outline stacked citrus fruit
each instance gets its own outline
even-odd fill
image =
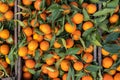
[[[13,34],[14,30],[14,26],[13,15],[13,10],[12,10],[14,6],[14,1],[12,0],[11,1],[9,0],[3,1],[5,0],[1,1],[0,2],[0,78],[7,77],[8,77],[12,74],[9,73],[11,73],[11,69],[13,66],[14,65],[13,60],[14,58],[15,60],[15,56],[13,59],[14,54],[14,48],[13,50],[14,40],[14,32]]]

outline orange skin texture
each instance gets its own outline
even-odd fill
[[[34,68],[36,63],[35,62],[35,61],[31,59],[27,59],[26,61],[25,59],[25,66],[28,68],[33,69]]]
[[[95,4],[88,4],[86,8],[86,9],[89,15],[90,14],[94,14],[97,10],[97,8]]]
[[[13,12],[14,11],[8,10],[4,15],[5,19],[8,21],[12,20],[14,15]]]
[[[41,69],[44,74],[48,74],[48,68],[47,70],[48,64],[43,64],[41,68]]]
[[[4,39],[8,39],[10,35],[10,34],[9,30],[5,29],[4,28],[1,32],[0,30],[0,38]]]
[[[102,48],[102,55],[107,56],[110,54],[109,52]]]
[[[23,21],[23,22],[26,28],[28,25],[28,23],[26,19],[24,20]]]
[[[105,68],[109,68],[113,65],[113,61],[112,58],[108,57],[105,57],[102,61],[102,66]]]
[[[73,39],[75,40],[79,40],[79,39],[81,35],[81,31],[79,30],[75,30],[72,34]]]
[[[43,35],[40,35],[36,33],[34,34],[33,35],[33,39],[39,42],[41,42],[43,39]]]
[[[28,72],[28,68],[24,65],[22,69],[23,72]]]
[[[67,60],[62,60],[60,64],[62,70],[64,71],[68,71],[70,66],[70,62]]]
[[[50,71],[48,71],[48,76],[51,78],[57,78],[59,75],[59,71],[56,69],[54,69],[54,72]]]
[[[117,71],[113,69],[108,72],[110,75],[114,75],[116,72]]]
[[[44,36],[44,40],[45,39],[51,40],[52,38],[52,34],[45,34]]]
[[[83,69],[83,63],[79,61],[78,61],[74,63],[73,66],[76,71],[79,71]]]
[[[68,74],[66,72],[64,75],[63,73],[62,80],[67,80],[67,78]]]
[[[84,2],[82,4],[82,8],[86,8],[88,5],[88,3]]]
[[[84,17],[83,14],[79,13],[77,13],[72,17],[72,21],[76,24],[79,24],[83,22]]]
[[[54,43],[54,48],[60,48],[61,46],[61,44],[56,41]]]
[[[83,30],[87,30],[93,27],[94,26],[92,22],[88,21],[82,24],[84,25],[82,26]]]
[[[74,1],[69,4],[76,6],[77,8],[79,6],[77,2]]]
[[[110,57],[115,61],[118,59],[118,54],[114,54]]]
[[[114,77],[114,80],[120,80],[120,73],[116,73]]]
[[[74,43],[75,42],[71,39],[70,38],[66,39],[66,48],[70,48],[73,47]]]
[[[34,19],[32,19],[30,24],[31,24],[32,27],[38,27],[39,25],[39,23]]]
[[[40,15],[40,19],[41,17],[45,22],[46,20],[47,15],[45,13],[41,13]]]
[[[72,24],[66,23],[65,26],[65,31],[69,33],[73,33],[76,29],[76,25],[74,23],[74,26],[70,25]]]
[[[33,32],[32,28],[28,27],[24,27],[26,28],[23,28],[23,31],[26,36],[29,37],[33,34]]]
[[[42,0],[36,0],[34,3],[34,7],[36,10],[40,10],[40,5],[41,7]]]
[[[93,60],[93,55],[89,53],[84,53],[84,56],[83,54],[82,58],[86,63],[91,63]]]
[[[46,24],[41,24],[39,28],[44,34],[50,34],[52,30],[51,29],[50,25]]]
[[[88,53],[92,53],[93,51],[93,46],[91,44],[89,47],[84,50],[84,52]]]
[[[114,14],[109,18],[109,22],[112,24],[116,23],[119,19],[119,15],[118,14]]]
[[[103,80],[113,80],[113,77],[109,74],[104,74],[103,76]]]
[[[64,10],[63,13],[64,14],[69,14],[71,10],[69,5],[63,4],[62,4],[61,8]]]
[[[5,68],[9,67],[8,66],[8,63],[6,61],[2,60],[0,60],[0,65],[1,65]]]
[[[21,46],[18,50],[18,55],[21,57],[25,57],[26,56],[28,52],[28,48],[24,46],[22,48]]]
[[[10,49],[8,45],[6,44],[4,44],[0,46],[0,53],[4,55],[7,55],[8,54]]]
[[[40,49],[44,51],[47,51],[49,49],[49,45],[50,46],[48,41],[42,41],[40,44]]]
[[[3,3],[1,3],[0,6],[0,12],[5,13],[8,11],[9,7],[7,4]]]
[[[26,6],[28,6],[32,4],[32,1],[30,0],[22,0],[22,3]]]
[[[59,78],[53,78],[55,79],[51,79],[54,80],[62,80]]]
[[[38,46],[38,42],[35,40],[31,40],[28,45],[28,49],[32,51],[36,50]]]
[[[85,76],[83,76],[81,80],[93,80],[93,78],[91,76],[87,75]]]
[[[32,74],[28,72],[24,72],[23,74],[23,78],[26,80],[28,80],[32,78]]]
[[[51,65],[53,65],[55,62],[55,58],[51,57],[53,58],[47,58],[46,60],[46,64]]]
[[[120,65],[118,66],[117,66],[116,70],[119,71],[120,71]]]
[[[5,18],[1,12],[0,14],[0,21],[4,21],[5,19]]]

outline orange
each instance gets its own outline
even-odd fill
[[[118,14],[114,14],[109,18],[109,22],[112,24],[116,23],[119,19],[119,15]]]
[[[48,65],[47,64],[43,64],[41,68],[41,70],[44,74],[48,74],[48,68],[47,70]]]
[[[59,3],[61,0],[54,0],[55,3]]]
[[[114,13],[117,13],[119,10],[119,5],[115,8]]]
[[[88,3],[84,2],[82,4],[82,8],[86,8],[88,5]]]
[[[29,42],[34,39],[30,36],[31,37],[27,37],[27,42]]]
[[[67,23],[65,25],[65,31],[69,33],[73,33],[76,29],[76,24],[73,24],[73,27],[71,24]]]
[[[110,53],[109,52],[102,48],[101,52],[103,54],[101,55],[108,56]]]
[[[23,28],[23,31],[26,36],[29,37],[33,34],[33,32],[32,28],[28,27],[24,27],[26,28]]]
[[[69,39],[66,39],[66,48],[70,48],[73,47],[74,43],[74,42],[71,38],[67,38]]]
[[[118,71],[120,71],[120,65],[118,65],[116,69]]]
[[[111,75],[106,73],[106,74],[103,75],[103,80],[113,80],[113,77]]]
[[[84,71],[88,73],[91,72],[86,69],[86,68],[91,65],[87,63],[87,64],[84,65]]]
[[[24,65],[22,69],[23,72],[28,72],[28,68]]]
[[[28,44],[28,49],[32,51],[36,50],[38,46],[38,42],[35,40],[31,40]]]
[[[25,59],[25,66],[28,68],[34,68],[36,63],[35,62],[35,61],[31,59],[27,59],[26,61]]]
[[[110,75],[113,75],[117,72],[115,71],[117,70],[113,69],[108,72]]]
[[[8,11],[9,7],[7,4],[3,3],[1,4],[0,5],[0,12],[4,13]]]
[[[47,41],[42,41],[40,44],[40,49],[44,51],[47,51],[49,48],[49,42]]]
[[[45,0],[47,5],[50,5],[51,4],[51,0]]]
[[[24,72],[23,75],[24,80],[31,80],[32,76],[32,74],[28,72]]]
[[[10,60],[7,55],[5,58],[5,61],[9,64],[10,64]]]
[[[32,27],[36,27],[40,25],[39,24],[37,21],[38,20],[32,19],[30,24],[31,24]]]
[[[72,34],[73,39],[75,40],[79,40],[79,39],[81,36],[81,31],[79,30],[75,30]]]
[[[28,53],[27,54],[31,55],[35,54],[35,51],[28,50]]]
[[[34,3],[34,7],[36,10],[40,10],[40,5],[41,7],[42,0],[36,0]]]
[[[26,56],[28,52],[28,48],[24,46],[22,48],[21,46],[18,50],[18,55],[21,57],[25,57]]]
[[[93,80],[92,76],[88,75],[84,76],[83,75],[82,80]]]
[[[69,4],[76,6],[77,8],[79,6],[77,2],[73,1]]]
[[[0,38],[4,39],[8,39],[10,35],[10,33],[8,29],[2,29],[4,30],[0,31]]]
[[[64,71],[68,71],[70,67],[70,62],[67,60],[62,60],[60,64],[62,70]]]
[[[93,60],[93,55],[89,53],[84,53],[82,57],[83,61],[85,61],[87,63],[91,63]]]
[[[106,58],[103,58],[102,62],[102,66],[105,68],[109,68],[113,65],[113,61],[112,58],[108,57],[104,57]],[[107,64],[106,65],[106,63],[107,63]]]
[[[83,30],[87,30],[93,27],[94,26],[92,22],[90,21],[85,21],[87,22],[83,23],[83,27],[82,25]]]
[[[44,61],[46,61],[46,64],[51,65],[53,65],[55,62],[55,58],[51,57],[52,58],[48,58]]]
[[[61,44],[59,42],[55,41],[54,44],[54,48],[61,48]]]
[[[32,4],[32,0],[22,0],[22,3],[26,6],[28,6]]]
[[[74,63],[73,66],[76,71],[79,71],[83,69],[83,63],[79,61],[78,61]]]
[[[44,37],[44,39],[51,40],[52,38],[52,34],[45,34]]]
[[[94,4],[88,4],[86,7],[86,9],[89,15],[90,14],[94,14],[97,10],[97,6]]]
[[[1,12],[0,15],[0,23],[2,20],[3,22],[5,18],[3,14]]]
[[[70,6],[65,4],[62,4],[61,8],[64,10],[63,13],[64,14],[69,14],[71,10]]]
[[[114,54],[110,57],[115,61],[118,59],[118,54]]]
[[[62,80],[59,78],[54,78],[51,80]]]
[[[63,73],[62,80],[67,80],[68,73],[65,73],[64,75]]]
[[[44,20],[45,22],[47,15],[45,13],[41,13],[40,16],[40,18]]]
[[[36,33],[34,34],[33,35],[33,39],[39,42],[41,42],[43,39],[43,35],[41,35]]]
[[[50,25],[48,24],[40,24],[40,25],[39,29],[45,34],[50,34],[52,30],[51,29]]]
[[[9,10],[4,14],[5,19],[9,21],[13,19],[14,16],[13,11]]]
[[[60,58],[60,56],[55,53],[53,56],[53,58],[57,59],[58,61]]]
[[[6,44],[2,44],[0,47],[0,53],[4,55],[7,55],[8,54],[10,49],[8,45]]]
[[[84,52],[88,53],[92,53],[94,48],[93,47],[91,44],[89,47],[84,50]]]
[[[8,66],[8,63],[6,61],[2,60],[0,60],[0,65],[1,65],[5,68],[9,67]]]
[[[23,23],[25,26],[26,28],[28,25],[28,23],[26,19],[22,21],[24,22]]]
[[[120,80],[120,73],[116,73],[114,77],[114,80]]]
[[[7,0],[8,5],[11,7],[15,6],[14,5],[14,0],[10,1],[11,0]]]
[[[72,17],[72,21],[76,24],[79,24],[83,22],[84,17],[83,14],[79,13],[77,13]]]
[[[49,69],[48,74],[48,76],[51,78],[57,78],[59,75],[59,71],[57,69],[53,68],[54,71],[50,71]]]

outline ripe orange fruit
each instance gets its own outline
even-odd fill
[[[103,54],[101,55],[108,56],[110,53],[109,52],[102,48],[101,52]]]
[[[102,66],[105,68],[110,68],[112,66],[113,62],[112,58],[108,57],[104,57],[106,58],[103,58],[102,62]],[[107,63],[107,64],[106,65],[106,63]]]
[[[114,80],[120,80],[120,73],[116,73],[114,77]]]
[[[14,0],[11,1],[7,0],[8,5],[11,7],[15,6],[14,5]]]
[[[9,21],[13,19],[14,13],[13,15],[13,11],[9,10],[4,14],[5,19]]]
[[[34,3],[34,7],[36,10],[40,10],[40,5],[41,7],[42,0],[36,0]]]
[[[38,46],[38,42],[35,40],[31,40],[28,45],[28,49],[32,51],[36,50]]]
[[[35,54],[35,51],[28,50],[28,53],[26,54],[33,55]]]
[[[26,19],[22,21],[24,22],[23,23],[25,26],[26,28],[28,25],[28,23]]]
[[[103,75],[103,80],[113,80],[113,77],[111,75],[106,73],[106,74]]]
[[[30,80],[32,78],[32,74],[29,72],[24,72],[23,75],[24,80]]]
[[[82,26],[83,30],[87,30],[93,27],[94,26],[92,22],[90,21],[88,21],[82,24],[84,25]]]
[[[25,57],[26,56],[28,52],[28,48],[24,46],[22,48],[21,46],[18,50],[18,55],[21,57]]]
[[[88,3],[84,2],[82,4],[82,8],[86,8],[88,5]]]
[[[51,80],[62,80],[59,78],[54,78]]]
[[[73,39],[75,40],[79,40],[79,39],[81,36],[81,31],[79,30],[75,30],[72,34]]]
[[[3,14],[1,12],[0,15],[0,23],[2,20],[3,22],[5,18]]]
[[[63,13],[64,14],[69,14],[71,10],[70,6],[65,4],[62,4],[61,8],[64,10]]]
[[[41,70],[44,74],[48,74],[48,68],[47,70],[48,65],[47,64],[43,64],[41,68]]]
[[[77,8],[79,6],[77,2],[73,1],[69,4],[76,6]]]
[[[26,6],[28,6],[32,4],[32,0],[22,0],[22,3]]]
[[[47,15],[45,13],[41,13],[40,16],[40,18],[44,20],[45,22]]]
[[[60,48],[61,46],[61,44],[59,42],[55,41],[54,44],[54,48]]]
[[[87,64],[84,65],[84,71],[88,73],[91,72],[86,69],[86,68],[91,65],[87,63]]]
[[[78,55],[82,53],[84,49],[83,48],[82,46],[79,46],[80,49],[77,53]]]
[[[24,72],[28,72],[28,68],[24,65],[22,68],[23,73]]]
[[[40,44],[40,49],[44,51],[47,51],[49,48],[49,42],[47,41],[42,41]]]
[[[93,55],[89,53],[84,53],[82,57],[83,61],[85,61],[87,63],[91,63],[93,60]]]
[[[76,25],[74,23],[73,27],[71,24],[67,23],[65,25],[65,31],[69,33],[73,33],[76,29]]]
[[[74,63],[73,66],[76,71],[79,71],[83,69],[83,63],[79,61],[78,61]]]
[[[72,17],[72,21],[76,24],[79,24],[83,22],[84,17],[83,14],[79,13],[77,13]]]
[[[9,64],[10,64],[10,60],[7,55],[5,58],[5,61]]]
[[[0,30],[0,38],[4,39],[8,39],[10,35],[10,34],[9,30],[5,29],[4,28],[1,32]]]
[[[29,37],[33,34],[33,32],[32,28],[28,27],[24,27],[26,28],[23,28],[23,31],[26,36]]]
[[[70,48],[73,47],[74,43],[74,42],[71,38],[67,38],[69,39],[66,39],[66,48]]]
[[[50,71],[49,69],[48,74],[48,76],[51,78],[57,78],[59,75],[59,71],[57,69],[53,68],[54,71]]]
[[[39,25],[40,24],[36,21],[38,20],[32,19],[30,24],[31,24],[32,27],[38,27]]]
[[[53,65],[55,62],[55,58],[51,57],[52,58],[48,58],[44,61],[46,61],[46,64],[51,65]]]
[[[110,57],[115,61],[118,59],[118,54],[114,54]]]
[[[8,54],[10,49],[8,45],[6,44],[2,44],[0,47],[0,53],[4,55],[7,55]]]
[[[63,73],[62,80],[67,80],[68,73],[65,73],[64,75]]]
[[[119,19],[119,15],[117,14],[113,14],[109,19],[109,21],[111,24],[116,23]]]
[[[52,30],[51,29],[50,25],[46,24],[40,24],[40,25],[39,29],[45,34],[50,34]]]
[[[41,42],[43,39],[43,35],[41,35],[36,33],[34,34],[33,35],[33,39],[39,42]]]
[[[51,40],[52,38],[52,34],[45,34],[44,37],[44,39]]]
[[[6,61],[2,60],[0,60],[0,65],[1,65],[5,68],[9,67],[8,66],[8,63]]]
[[[110,75],[113,75],[117,72],[115,71],[117,70],[113,69],[108,72]]]
[[[91,44],[89,47],[84,50],[84,52],[88,53],[92,53],[94,48],[93,47]]]
[[[67,60],[62,60],[60,64],[62,70],[64,71],[68,71],[70,67],[70,62]]]
[[[31,37],[27,37],[27,42],[29,42],[34,39],[30,36]]]
[[[94,14],[97,10],[97,8],[95,4],[88,4],[86,8],[86,9],[89,15],[90,14]]]
[[[3,3],[1,3],[0,6],[0,12],[4,13],[8,11],[9,7],[7,4]]]
[[[35,62],[35,61],[31,59],[27,59],[26,61],[25,59],[25,66],[28,68],[34,68],[36,63]]]
[[[88,75],[84,76],[83,75],[82,80],[93,80],[92,76]]]
[[[120,71],[120,65],[118,66],[117,66],[116,70],[119,71]]]

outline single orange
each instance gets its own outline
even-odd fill
[[[32,51],[36,50],[38,46],[38,42],[35,40],[31,40],[28,44],[28,49]]]
[[[73,39],[75,40],[79,40],[81,36],[81,31],[79,30],[75,30],[72,34]]]
[[[23,28],[23,31],[26,36],[29,37],[33,34],[33,31],[31,27],[27,27]]]
[[[109,18],[109,22],[112,24],[116,23],[119,19],[119,15],[118,14],[114,14]]]
[[[44,20],[45,21],[46,21],[46,17],[47,17],[46,13],[41,13],[40,16],[40,18]]]
[[[88,75],[84,76],[83,75],[82,80],[93,80],[92,76]]]
[[[32,4],[32,0],[22,0],[22,3],[26,6],[30,6]]]
[[[103,56],[108,56],[110,53],[104,49],[102,48],[101,52]]]
[[[8,39],[10,35],[10,33],[8,29],[2,29],[4,30],[0,31],[0,38],[4,39]]]
[[[50,25],[48,24],[40,24],[40,25],[39,29],[45,34],[50,34],[52,30],[51,29]]]
[[[9,21],[13,19],[14,15],[13,11],[9,10],[4,14],[5,19]]]
[[[31,59],[27,59],[26,61],[25,59],[25,66],[28,68],[34,68],[36,63],[35,62],[35,61]]]
[[[102,62],[102,66],[105,68],[109,68],[113,65],[113,61],[112,58],[108,57],[104,57],[106,58],[103,58]],[[106,65],[106,63],[107,63],[107,64]]]
[[[88,5],[88,3],[84,2],[82,4],[82,8],[86,8]]]
[[[21,57],[25,57],[26,56],[28,52],[28,48],[24,46],[22,48],[21,46],[18,50],[18,55]]]
[[[48,74],[48,68],[47,70],[48,65],[47,64],[43,64],[41,68],[41,70],[44,74]]]
[[[114,76],[114,80],[120,80],[120,73],[116,73]]]
[[[115,69],[111,69],[108,73],[111,75],[113,75],[117,72],[116,71]]]
[[[83,23],[83,27],[82,25],[83,30],[87,30],[93,27],[94,26],[92,22],[90,21],[85,21],[87,22]]]
[[[94,4],[88,4],[86,7],[86,9],[89,15],[90,14],[94,14],[97,10],[97,6]]]
[[[67,38],[69,39],[66,39],[66,48],[70,48],[73,47],[74,43],[74,42],[71,38]]]
[[[64,73],[62,77],[62,80],[67,80],[68,73]]]
[[[44,51],[47,51],[49,48],[49,42],[47,41],[42,41],[40,44],[40,49]]]
[[[70,23],[66,23],[65,26],[65,31],[69,33],[73,33],[76,29],[76,24],[72,25]]]
[[[118,59],[118,54],[114,54],[110,57],[115,61]]]
[[[36,10],[40,10],[41,5],[42,1],[43,0],[36,0],[34,3],[34,7]]]
[[[32,76],[33,75],[29,72],[24,72],[23,75],[24,80],[31,80]]]
[[[83,14],[79,13],[76,13],[72,18],[72,20],[75,24],[79,24],[83,22],[84,18]]]
[[[52,40],[52,36],[53,38],[52,34],[45,34],[44,37],[44,39],[51,40]]]
[[[0,53],[4,55],[7,55],[8,54],[10,49],[8,45],[6,44],[2,44],[0,47]]]
[[[62,70],[64,71],[68,71],[70,67],[70,63],[69,60],[62,60],[60,64]]]
[[[36,33],[34,34],[33,35],[33,39],[39,42],[41,42],[43,39],[43,35],[41,35]]]
[[[61,44],[59,42],[55,41],[54,44],[54,48],[61,48]]]
[[[36,21],[38,20],[32,19],[30,24],[31,24],[32,27],[38,27],[39,25],[40,24]]]
[[[63,3],[61,7],[64,11],[63,10],[63,14],[69,14],[71,11],[71,9],[69,5],[64,4]]]
[[[28,72],[28,68],[24,65],[22,68],[23,73],[24,72]]]
[[[55,71],[50,71],[49,69],[48,74],[48,76],[51,78],[57,78],[59,75],[59,71],[55,68],[52,69]]]
[[[9,10],[9,6],[7,4],[3,3],[1,3],[0,6],[0,12],[5,13]]]
[[[114,80],[112,76],[111,75],[106,73],[106,74],[103,75],[103,80]]]
[[[83,69],[83,63],[79,61],[78,61],[74,63],[73,66],[76,71],[79,71]]]
[[[89,53],[84,53],[82,57],[83,61],[85,61],[87,63],[91,63],[93,60],[93,55]]]
[[[44,61],[46,61],[46,64],[51,65],[53,65],[55,62],[55,58],[51,57],[52,58],[48,58]]]

